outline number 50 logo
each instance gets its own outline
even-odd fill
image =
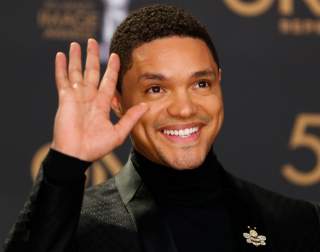
[[[304,113],[299,115],[296,119],[294,126],[289,144],[289,148],[293,150],[299,148],[303,147],[308,149],[313,152],[316,159],[315,165],[311,171],[307,172],[300,172],[297,168],[290,164],[284,165],[282,171],[283,175],[290,181],[295,184],[302,186],[306,186],[314,184],[320,182],[320,139],[311,133],[307,133],[307,127],[320,127],[320,114],[306,114]]]

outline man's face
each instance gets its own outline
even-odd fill
[[[132,54],[132,66],[125,74],[123,79],[122,94],[120,98],[121,107],[124,111],[136,104],[143,102],[148,103],[149,109],[138,122],[131,132],[131,137],[135,149],[152,161],[177,169],[192,169],[202,164],[220,129],[223,119],[223,104],[220,83],[220,72],[206,44],[201,40],[188,37],[173,36],[159,39],[146,43],[135,49]]]

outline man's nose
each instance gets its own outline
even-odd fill
[[[173,96],[170,105],[167,110],[170,115],[174,117],[183,118],[187,118],[192,116],[196,114],[197,108],[197,107],[192,98],[187,92],[183,92]]]

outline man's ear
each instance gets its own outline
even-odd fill
[[[121,118],[123,114],[123,109],[121,103],[121,96],[118,91],[115,91],[115,93],[111,101],[111,107],[113,111],[119,119],[120,118]]]
[[[223,69],[219,68],[219,71],[218,78],[220,82],[222,79],[222,70]]]

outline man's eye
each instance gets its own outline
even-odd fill
[[[146,93],[160,93],[162,91],[160,86],[153,86],[149,88],[146,90]]]
[[[201,81],[196,82],[196,87],[199,88],[206,88],[210,86],[210,83],[209,82],[204,80],[199,80]]]

